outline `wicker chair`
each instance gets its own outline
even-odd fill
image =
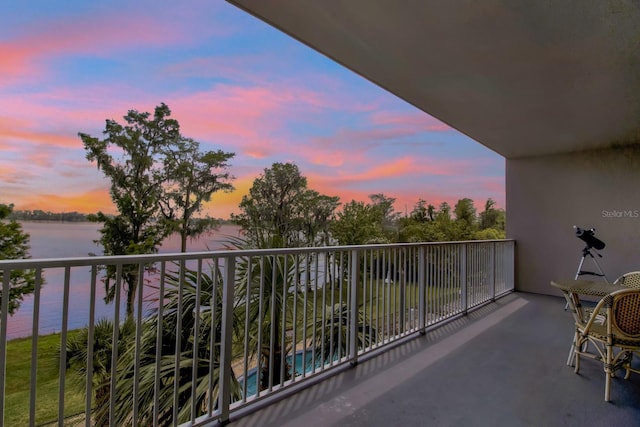
[[[629,378],[631,372],[640,373],[640,370],[632,368],[631,364],[633,352],[640,351],[640,289],[631,288],[617,291],[606,296],[599,302],[590,318],[585,322],[576,322],[575,351],[575,372],[578,373],[580,368],[580,357],[586,357],[600,361],[604,364],[605,378],[605,401],[610,401],[610,393],[611,379],[619,369],[626,369],[625,379]],[[602,309],[606,314],[604,326],[595,321]],[[588,343],[592,343],[596,353],[586,351]]]
[[[619,284],[619,285],[631,288],[640,288],[640,271],[629,272],[624,274],[616,279],[615,283]]]
[[[624,274],[616,279],[614,283],[625,287],[634,288],[640,288],[640,271],[632,271]],[[595,311],[594,307],[585,307],[585,313],[587,317],[591,316],[593,312],[599,313],[596,319],[598,323],[604,324],[605,320],[605,314],[604,310],[599,311]]]
[[[617,283],[623,286],[632,288],[636,288],[640,289],[640,271],[633,271],[635,272],[630,272],[623,275],[617,279],[615,283]],[[630,373],[628,370],[625,379],[627,379]],[[640,352],[636,352],[636,356],[640,356]],[[637,369],[633,371],[638,373]]]

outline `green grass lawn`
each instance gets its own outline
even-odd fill
[[[383,279],[375,279],[372,281],[368,281],[359,288],[359,306],[364,306],[368,309],[370,305],[376,306],[376,305],[388,307],[393,311],[400,309],[403,295],[404,299],[405,307],[417,307],[419,295],[418,284],[411,282],[403,283],[399,281],[393,282],[387,282]],[[346,303],[350,284],[346,281],[344,281],[341,288],[336,285],[333,289],[330,284],[318,289],[317,300],[320,308],[324,291],[326,294],[324,297],[327,305],[332,301],[338,303],[342,294],[342,302]],[[432,286],[427,286],[426,292],[427,302],[430,307],[440,302],[447,302],[455,300],[459,297],[459,288],[443,289]],[[311,291],[308,296],[312,298]]]
[[[31,374],[31,337],[8,341],[7,348],[5,418],[5,425],[12,426],[28,425],[29,417],[30,384]],[[38,337],[37,385],[36,396],[36,425],[44,425],[57,422],[58,413],[60,333]],[[360,309],[365,310],[370,322],[384,321],[386,313],[391,313],[395,316],[399,311],[404,297],[405,308],[416,306],[418,299],[418,289],[415,283],[388,283],[381,279],[376,279],[372,283],[368,283],[360,289],[359,301]],[[313,322],[323,318],[324,309],[340,302],[346,305],[349,286],[349,282],[343,282],[341,286],[319,288],[315,293],[311,291],[307,294],[310,306],[305,310],[298,311],[296,322],[297,328],[296,339],[303,337],[301,328],[303,315],[307,316],[307,327],[311,327]],[[73,372],[67,372],[65,391],[65,418],[84,413],[84,382],[75,376]],[[428,287],[426,296],[430,303],[436,300],[449,300],[457,297],[457,290],[444,290]],[[312,307],[315,302],[316,319],[311,319],[313,311]],[[71,336],[80,331],[71,331]]]
[[[7,347],[5,418],[5,426],[19,426],[28,425],[29,419],[29,409],[31,370],[31,358],[32,342],[31,338],[22,338],[9,341]],[[38,337],[38,344],[36,404],[36,424],[41,425],[56,421],[58,412],[60,333]],[[77,381],[71,373],[67,373],[65,392],[65,418],[84,411],[84,395],[73,381]]]

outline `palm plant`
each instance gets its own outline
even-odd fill
[[[123,425],[130,424],[133,414],[131,397],[135,381],[138,389],[137,406],[137,421],[142,424],[151,424],[154,419],[158,425],[171,425],[175,416],[179,423],[189,421],[193,414],[197,417],[217,408],[220,372],[220,359],[222,296],[222,278],[219,265],[211,265],[211,274],[189,269],[182,265],[178,271],[166,275],[166,286],[159,300],[163,311],[157,310],[144,321],[140,346],[137,357],[133,347],[124,353],[118,365],[115,408],[116,424]],[[240,385],[231,371],[232,399],[240,398]],[[108,407],[97,409],[96,418],[107,416]]]
[[[108,407],[110,392],[110,381],[112,373],[113,333],[114,324],[111,319],[103,318],[96,322],[93,333],[93,345],[92,370],[91,375],[94,404],[98,407]],[[70,337],[66,345],[66,362],[67,366],[73,374],[71,378],[79,389],[86,392],[85,382],[87,377],[87,362],[89,355],[88,335],[90,328],[86,327]],[[118,352],[122,353],[132,342],[135,326],[132,321],[126,321],[119,326]],[[103,422],[98,420],[95,425],[103,425],[108,424],[108,419]]]
[[[345,301],[344,303],[337,303],[332,306],[326,305],[323,318],[318,320],[316,327],[322,333],[316,334],[316,339],[314,345],[316,357],[323,361],[326,364],[349,355],[350,332],[349,334],[350,317],[348,305]],[[362,307],[358,314],[358,324],[356,327],[357,334],[355,338],[357,341],[356,349],[363,349],[375,343],[377,338],[377,331],[367,322]]]
[[[310,303],[305,301],[302,295],[303,283],[300,279],[302,273],[299,269],[301,263],[298,256],[287,254],[273,254],[259,257],[240,257],[236,267],[236,283],[235,290],[238,303],[237,311],[239,316],[243,316],[247,326],[248,353],[251,359],[257,360],[260,379],[260,390],[266,390],[291,378],[291,373],[286,357],[292,350],[295,344],[292,332],[296,327],[296,317],[293,313],[303,313],[307,311],[305,307],[310,307]],[[260,248],[279,247],[272,237],[260,242]],[[247,244],[240,238],[233,241],[235,247],[242,248]]]

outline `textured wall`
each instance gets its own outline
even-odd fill
[[[596,237],[607,243],[598,261],[610,281],[627,271],[640,270],[640,146],[629,147],[531,158],[509,159],[506,164],[507,184],[507,236],[517,240],[516,258],[516,286],[518,290],[539,293],[558,294],[549,284],[550,280],[557,278],[574,278],[584,243],[575,236],[573,225],[596,228]],[[584,264],[589,270],[596,267],[588,259]]]

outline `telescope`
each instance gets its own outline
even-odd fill
[[[574,225],[576,236],[586,243],[586,246],[582,249],[582,254],[574,280],[578,280],[579,277],[585,275],[589,275],[601,277],[608,283],[609,283],[597,260],[591,252],[591,249],[601,250],[605,247],[605,243],[595,237],[595,228],[583,229]],[[589,271],[582,269],[585,259],[588,255],[591,258],[597,269],[597,272]],[[569,303],[565,304],[565,312],[570,304]],[[597,257],[603,257],[600,253],[596,252]]]
[[[597,250],[601,250],[605,247],[605,243],[599,239],[595,237],[595,229],[593,228],[587,229],[583,229],[574,225],[574,229],[576,230],[576,236],[585,242],[587,246],[587,250],[593,248]]]

